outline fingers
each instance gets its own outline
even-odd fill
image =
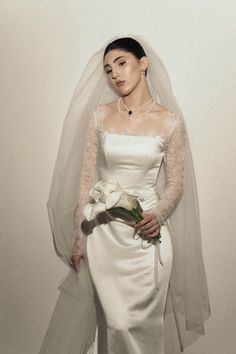
[[[159,234],[160,232],[160,227],[158,227],[158,228],[150,232],[149,233],[150,236],[155,236]]]
[[[139,231],[144,231],[150,229],[150,227],[154,226],[159,226],[159,223],[157,219],[154,214],[144,214],[144,219],[137,223],[135,227],[139,229]]]
[[[152,237],[158,235],[160,232],[160,225],[155,215],[153,214],[143,214],[144,218],[143,220],[136,224],[136,230],[140,231],[143,234],[148,237]]]
[[[157,235],[159,233],[160,229],[160,227],[159,226],[156,226],[152,227],[150,229],[146,230],[147,235],[154,236],[152,235]]]
[[[80,267],[80,263],[81,261],[82,255],[72,255],[71,260],[73,269],[76,271],[79,271]]]

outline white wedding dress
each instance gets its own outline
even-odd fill
[[[110,221],[109,223],[96,226],[87,239],[87,250],[90,273],[101,304],[100,315],[101,321],[100,325],[108,327],[99,341],[99,354],[122,354],[128,353],[143,354],[163,354],[163,316],[172,262],[172,249],[170,237],[167,227],[162,225],[161,255],[164,265],[158,264],[158,270],[159,292],[155,288],[154,273],[155,245],[148,248],[141,247],[141,239],[133,239],[134,228],[117,221]],[[131,194],[134,190],[138,190],[145,198],[141,205],[145,213],[158,203],[155,188],[155,184],[158,171],[163,154],[162,149],[162,140],[158,137],[127,135],[99,132],[99,137],[99,157],[100,163],[98,167],[99,179],[108,182],[119,182],[124,189]]]
[[[143,117],[130,120],[119,113],[113,113],[114,107],[104,105],[98,107],[90,124],[90,136],[87,145],[82,176],[81,187],[82,194],[81,198],[80,209],[77,216],[77,232],[76,245],[81,247],[83,236],[79,228],[83,215],[83,207],[88,201],[88,192],[94,184],[94,168],[97,175],[97,179],[104,182],[114,183],[118,182],[129,194],[138,191],[143,197],[140,203],[145,213],[151,212],[156,214],[161,224],[161,243],[159,249],[163,266],[160,262],[156,245],[150,245],[145,241],[141,245],[141,238],[133,238],[134,228],[117,220],[112,220],[107,223],[102,223],[95,226],[90,234],[86,236],[86,249],[90,275],[94,286],[98,323],[95,345],[92,353],[97,354],[164,354],[164,330],[163,319],[172,265],[173,254],[168,216],[180,198],[183,174],[181,150],[184,138],[183,128],[177,117],[173,112],[158,113],[150,113]],[[164,159],[166,164],[167,182],[166,191],[161,199],[157,196],[156,185],[159,169]],[[166,144],[173,130],[174,132],[172,144]]]

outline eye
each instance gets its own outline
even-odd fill
[[[125,64],[127,62],[123,61],[118,64],[121,66]]]
[[[108,74],[112,71],[110,70],[108,70],[107,69],[106,74]]]

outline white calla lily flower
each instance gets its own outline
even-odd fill
[[[84,212],[85,219],[89,221],[96,217],[100,213],[108,209],[116,207],[121,207],[131,211],[137,208],[138,203],[137,199],[143,200],[143,198],[139,192],[137,191],[132,192],[132,194],[127,193],[120,185],[119,183],[111,183],[100,181],[98,181],[89,192],[89,196],[93,199],[94,203],[87,203],[84,208],[83,212]]]

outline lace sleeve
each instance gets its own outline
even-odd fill
[[[75,255],[84,254],[84,234],[81,229],[81,224],[84,218],[83,211],[85,205],[89,200],[88,194],[92,186],[96,166],[97,146],[97,136],[95,115],[94,114],[89,123],[87,139],[86,144],[81,173],[80,186],[80,197],[79,202],[75,210],[74,215],[74,232],[73,236],[74,240],[74,244],[72,250],[71,255]]]
[[[161,196],[159,201],[156,207],[152,209],[152,211],[158,219],[162,226],[166,220],[172,212],[177,205],[180,200],[183,193],[184,185],[184,156],[185,140],[186,134],[185,125],[183,119],[178,115],[176,115],[177,119],[175,125],[165,146],[164,157],[164,161],[166,180],[165,190]]]

